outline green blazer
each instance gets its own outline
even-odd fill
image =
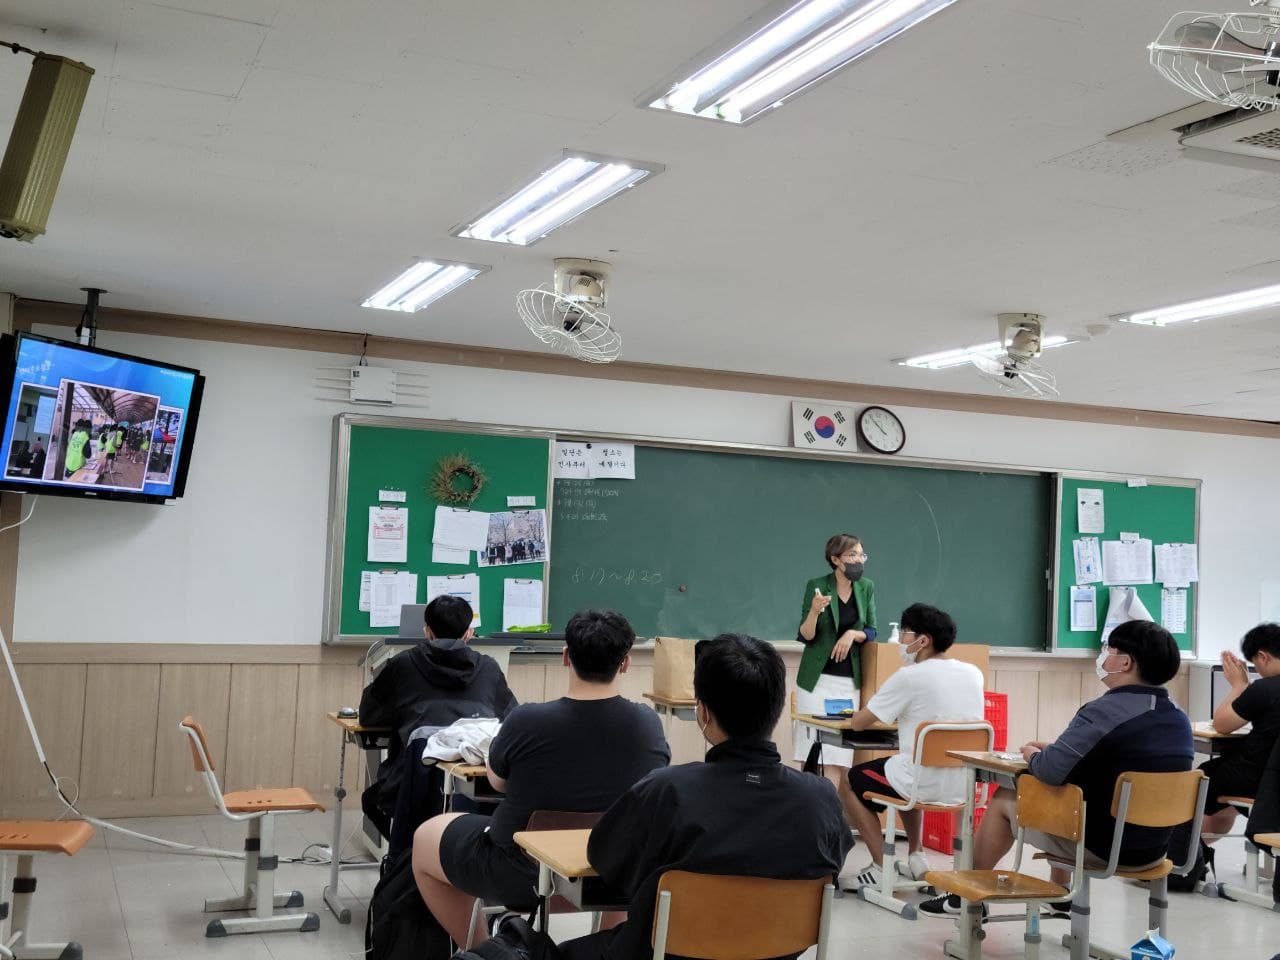
[[[801,618],[801,622],[808,616],[815,589],[832,598],[832,602],[817,621],[814,640],[806,646],[798,670],[797,685],[808,692],[814,689],[836,643],[839,615],[835,571],[825,576],[809,580],[805,587]],[[861,620],[856,624],[856,629],[877,628],[874,585],[873,581],[864,577],[852,584]],[[848,657],[855,689],[860,690],[862,676],[860,656],[861,647],[855,644]]]

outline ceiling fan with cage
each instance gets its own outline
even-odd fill
[[[516,297],[517,313],[530,331],[542,341],[563,353],[591,363],[610,363],[618,358],[621,347],[621,337],[605,310],[612,267],[604,261],[576,258],[556,258],[552,284],[521,290]]]
[[[973,351],[968,354],[968,361],[980,376],[1007,392],[1032,397],[1058,396],[1055,375],[1037,361],[1046,345],[1043,335],[1044,317],[1036,314],[1022,313],[1002,313],[997,315],[1000,337],[995,351]],[[1067,338],[1056,338],[1053,346]]]
[[[1181,12],[1174,15],[1148,49],[1152,66],[1169,81],[1199,99],[1236,108],[1265,110],[1280,107],[1280,0],[1250,0],[1251,11],[1236,13]]]

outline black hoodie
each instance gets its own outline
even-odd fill
[[[517,703],[496,660],[477,652],[460,640],[425,641],[391,658],[363,692],[358,715],[363,726],[392,728],[393,732],[385,761],[379,767],[377,780],[365,792],[366,809],[372,806],[391,816],[401,777],[400,756],[412,731],[423,726],[445,727],[462,718],[483,717],[505,718]]]

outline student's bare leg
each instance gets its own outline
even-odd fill
[[[913,810],[898,813],[907,837],[909,854],[919,853],[922,849],[922,810]]]
[[[1237,818],[1237,810],[1232,807],[1227,807],[1215,813],[1204,815],[1202,822],[1202,834],[1227,834],[1232,828]],[[1205,838],[1205,843],[1211,843],[1216,841]]]
[[[876,813],[861,802],[846,785],[843,798],[847,817],[866,846],[872,862],[880,863],[883,856],[883,827]]]
[[[977,870],[991,870],[1012,849],[1015,839],[1012,825],[1016,814],[1016,793],[1006,788],[1000,788],[990,799],[987,810],[975,834],[973,868]]]
[[[455,943],[466,944],[475,897],[454,887],[447,879],[440,862],[440,842],[444,831],[452,821],[466,814],[445,814],[429,819],[419,826],[414,835],[412,857],[412,865],[415,882],[427,906]],[[488,938],[482,932],[477,942]]]

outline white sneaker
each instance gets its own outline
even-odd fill
[[[898,874],[914,881],[923,881],[926,873],[930,870],[930,866],[925,856],[921,851],[910,855],[906,861],[899,860],[896,865]]]
[[[880,865],[875,863],[869,863],[858,873],[852,877],[844,876],[840,877],[840,886],[844,891],[854,892],[865,886],[874,887],[880,884],[882,876],[882,871]]]

